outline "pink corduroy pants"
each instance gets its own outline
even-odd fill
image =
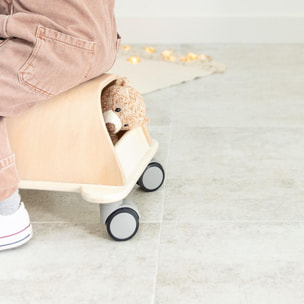
[[[10,196],[18,187],[19,179],[14,159],[14,153],[11,149],[7,135],[5,117],[16,116],[38,103],[78,85],[109,70],[114,63],[119,45],[119,39],[117,33],[114,12],[114,0],[54,0],[50,1],[32,0],[0,0],[0,202]]]

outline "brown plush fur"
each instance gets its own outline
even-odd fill
[[[144,100],[142,96],[134,88],[130,87],[126,78],[119,78],[114,84],[109,86],[104,89],[101,97],[101,101],[102,109],[103,113],[107,111],[113,111],[119,118],[122,124],[120,131],[115,133],[115,126],[110,121],[106,125],[114,145],[118,141],[125,131],[136,128],[149,122],[149,120],[146,116],[146,112]]]

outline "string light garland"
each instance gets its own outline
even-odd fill
[[[168,59],[173,56],[173,51],[171,50],[165,50],[161,52],[162,57],[164,61],[170,60]]]
[[[198,55],[194,53],[190,53],[192,52],[186,54],[186,58],[190,60],[190,61],[195,60],[197,60],[199,56],[200,55]]]
[[[123,45],[121,48],[125,51],[129,51],[131,48],[131,46],[127,45]]]
[[[149,47],[145,47],[144,49],[147,53],[152,54],[150,53],[155,53],[156,51],[153,47],[147,46]]]
[[[158,52],[154,47],[150,46],[142,47],[138,47],[134,48],[129,45],[123,45],[120,49],[120,55],[127,56],[126,60],[132,64],[136,64],[141,63],[143,59],[161,60],[170,63],[180,64],[187,65],[197,65],[201,64],[205,65],[213,60],[211,57],[205,54],[197,54],[193,52],[187,52],[186,55],[178,55],[174,50],[170,49],[163,50]]]
[[[127,61],[133,64],[137,64],[141,62],[141,58],[138,56],[132,56],[128,58]]]

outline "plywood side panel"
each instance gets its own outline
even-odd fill
[[[116,75],[107,74],[89,81],[67,92],[53,98],[32,108],[21,116],[7,119],[8,131],[11,144],[16,156],[17,167],[22,180],[59,182],[87,184],[114,185],[124,185],[125,178],[103,120],[100,104],[100,96],[103,88],[111,82],[117,79]]]

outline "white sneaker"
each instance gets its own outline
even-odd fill
[[[8,215],[0,215],[0,251],[9,249],[17,247],[22,245],[29,241],[32,237],[32,228],[27,210],[26,210],[22,201],[19,209],[15,213]]]

